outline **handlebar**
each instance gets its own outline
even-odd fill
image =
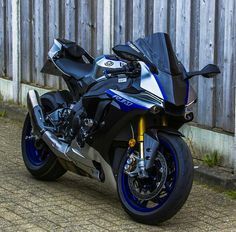
[[[113,69],[105,70],[104,73],[105,75],[114,74],[121,74],[126,73],[130,71],[129,67],[126,65],[122,66],[124,67]]]

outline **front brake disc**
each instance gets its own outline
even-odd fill
[[[156,166],[152,167],[156,169],[154,171],[156,175],[153,176],[151,172],[147,178],[132,177],[128,176],[128,182],[131,193],[136,197],[141,200],[149,200],[155,197],[159,194],[163,187],[166,181],[167,175],[168,170],[166,160],[163,154],[159,152],[158,151],[155,161]]]

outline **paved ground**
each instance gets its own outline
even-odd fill
[[[216,192],[206,187],[196,184],[194,184],[191,194],[187,202],[180,212],[172,219],[158,227],[139,224],[131,220],[122,209],[117,199],[102,185],[93,180],[76,176],[72,174],[67,174],[56,182],[41,182],[32,178],[25,168],[21,159],[20,142],[21,125],[4,118],[0,118],[0,231],[97,231],[192,231],[236,231],[236,202],[221,193]]]

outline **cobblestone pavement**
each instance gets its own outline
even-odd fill
[[[21,125],[5,118],[0,118],[0,231],[91,231],[167,231],[236,231],[236,201],[232,200],[223,194],[197,184],[194,185],[188,201],[179,213],[169,221],[164,223],[160,226],[148,226],[136,223],[129,218],[123,210],[117,198],[113,195],[101,184],[93,180],[68,173],[55,182],[44,182],[38,181],[32,178],[25,168],[21,156],[20,143]]]

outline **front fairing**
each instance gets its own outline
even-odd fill
[[[141,76],[140,87],[145,90],[153,94],[164,101],[172,104],[176,106],[183,106],[187,105],[195,100],[196,100],[196,95],[193,90],[189,85],[189,82],[184,80],[181,74],[173,76],[173,75],[161,71],[160,70],[158,74],[153,74],[149,69],[145,63],[141,62],[139,62],[141,67]]]
[[[165,101],[176,106],[183,106],[188,105],[189,101],[193,101],[194,96],[192,88],[190,88],[188,80],[184,80],[185,71],[182,64],[178,60],[173,50],[169,36],[165,33],[155,33],[155,34],[148,36],[144,38],[140,38],[134,42],[134,45],[156,66],[158,70],[158,74],[152,73],[147,66],[147,65],[140,61],[141,67],[141,88],[142,88],[156,95],[161,98]]]

